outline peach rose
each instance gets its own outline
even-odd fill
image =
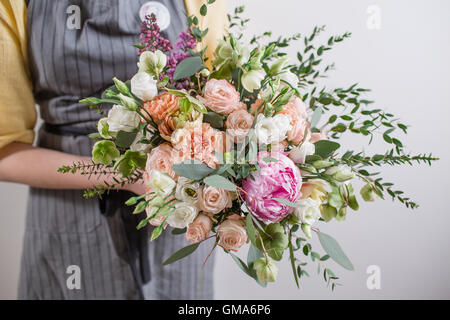
[[[150,177],[149,176],[151,170],[157,170],[170,175],[173,179],[177,179],[178,177],[172,169],[174,162],[174,151],[172,147],[171,147],[169,143],[164,143],[153,149],[148,156],[145,173],[144,174],[144,181],[148,181]]]
[[[200,213],[194,220],[193,222],[188,225],[187,230],[185,236],[186,240],[192,243],[196,243],[205,240],[208,236],[211,230],[212,226],[212,221],[207,215]]]
[[[227,208],[231,207],[232,201],[229,192],[223,189],[214,187],[213,186],[205,185],[200,190],[198,194],[198,202],[197,204],[200,210],[206,213],[216,214]]]
[[[243,107],[243,103],[240,102],[240,97],[239,93],[235,89],[235,87],[225,80],[210,79],[206,84],[204,90],[204,96],[197,96],[198,101],[199,100],[209,108],[214,111],[221,114],[228,114],[239,109]]]
[[[151,100],[143,104],[144,109],[150,114],[154,121],[158,124],[166,118],[170,114],[178,110],[180,105],[178,104],[179,98],[176,96],[168,92],[165,92],[158,95]]]
[[[327,134],[325,131],[321,131],[323,132],[318,133],[320,132],[313,133],[310,135],[309,142],[314,143],[321,140],[326,140],[328,139]]]
[[[307,116],[306,107],[302,100],[297,97],[295,97],[287,103],[279,113],[289,115],[291,119],[291,123],[292,129],[287,132],[288,140],[292,142],[297,145],[303,141],[306,129],[309,129],[310,126],[307,120]]]
[[[175,151],[175,155],[176,162],[179,162],[192,159],[200,161],[204,163],[212,168],[216,168],[219,162],[213,153],[213,151],[220,153],[224,153],[225,143],[225,133],[213,128],[207,123],[203,123],[200,125],[192,124],[176,130],[172,133],[171,141]]]
[[[248,237],[243,218],[237,215],[232,215],[219,225],[218,229],[219,239],[220,237],[219,245],[226,250],[238,251],[247,241]]]
[[[169,115],[161,121],[158,125],[158,130],[160,133],[162,138],[163,138],[168,141],[171,141],[171,136],[173,132],[176,128],[176,126],[174,118],[170,115]]]
[[[226,122],[227,134],[231,137],[235,139],[235,141],[240,141],[247,136],[252,125],[254,120],[253,116],[245,110],[241,109],[233,112],[229,115]]]
[[[261,113],[262,109],[262,101],[261,99],[257,99],[253,104],[251,104],[250,108],[250,112],[253,116],[257,111],[257,113]]]
[[[160,216],[162,217],[158,217],[150,220],[149,222],[152,226],[156,226],[156,227],[161,225],[164,221],[165,220],[165,216]],[[168,224],[166,223],[168,222],[166,222],[163,228],[166,229]]]

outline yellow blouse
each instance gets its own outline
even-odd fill
[[[26,6],[24,0],[0,0],[0,148],[14,141],[28,143],[32,143],[34,139],[34,128],[36,121],[36,112],[28,63],[26,24]],[[226,0],[218,0],[213,4],[209,6],[207,17],[199,16],[199,9],[206,0],[184,0],[188,14],[198,16],[200,25],[208,26],[209,30],[205,42],[207,46],[207,55],[211,58],[218,40],[224,34],[227,23],[226,10]]]

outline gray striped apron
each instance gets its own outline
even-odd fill
[[[123,207],[118,207],[112,215],[102,215],[98,199],[83,199],[81,190],[54,190],[30,188],[19,287],[19,299],[182,299],[213,298],[213,258],[202,271],[202,264],[213,244],[203,243],[196,252],[185,259],[168,266],[162,266],[162,262],[172,253],[188,244],[182,235],[172,235],[168,229],[160,238],[148,244],[147,255],[135,256],[137,246],[148,240],[150,231],[124,230],[124,219],[128,219]],[[137,49],[132,46],[138,39],[140,21],[139,10],[146,0],[30,0],[28,4],[28,24],[30,65],[34,87],[34,93],[44,124],[39,131],[37,145],[42,147],[79,155],[89,156],[93,143],[88,137],[75,132],[95,132],[99,114],[78,103],[79,98],[98,95],[111,84],[114,76],[122,80],[131,78],[137,70]],[[170,13],[170,25],[163,32],[175,45],[177,36],[184,26],[185,9],[183,0],[160,0]],[[74,11],[67,8],[77,5],[81,14],[81,29],[68,28],[67,20]],[[150,282],[142,273],[146,264],[150,266]],[[60,128],[62,132],[74,132],[74,134],[61,134],[47,128]],[[115,202],[122,202],[123,198],[114,198]],[[125,234],[133,236],[131,243]],[[142,261],[142,256],[147,256],[147,261]]]

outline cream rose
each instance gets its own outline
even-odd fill
[[[247,136],[253,123],[254,117],[244,109],[243,109],[232,112],[229,116],[226,121],[227,134],[231,137],[236,141],[240,141]]]
[[[206,215],[201,213],[196,216],[193,222],[188,225],[187,230],[185,236],[186,240],[192,243],[196,243],[205,240],[208,236],[211,230],[212,226],[212,220]]]
[[[219,245],[226,250],[238,251],[247,241],[248,238],[247,233],[245,226],[245,222],[238,215],[233,215],[219,225],[218,229],[219,239],[220,237]]]
[[[224,189],[218,188],[211,186],[206,185],[202,187],[198,195],[198,206],[200,210],[206,213],[216,214],[228,207],[231,207],[231,198],[228,192]]]
[[[194,206],[185,202],[180,202],[175,205],[174,210],[168,218],[167,223],[172,227],[182,229],[188,226],[194,220],[198,213],[198,209]]]

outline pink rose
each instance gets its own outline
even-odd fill
[[[187,230],[185,236],[186,240],[192,243],[196,243],[205,240],[208,236],[211,230],[212,226],[212,222],[210,218],[206,215],[200,213],[194,220],[193,222],[188,225]]]
[[[218,229],[219,239],[220,237],[219,245],[226,250],[238,251],[247,241],[248,238],[247,233],[245,226],[245,222],[241,216],[234,215],[229,217],[219,225]]]
[[[225,80],[210,79],[206,84],[204,90],[204,97],[197,96],[197,100],[198,99],[209,108],[214,111],[221,114],[229,114],[232,112],[242,108],[244,104],[240,102],[240,97],[239,93],[235,89],[235,87]]]
[[[177,179],[178,176],[176,174],[172,169],[174,162],[174,152],[172,148],[169,143],[163,143],[151,151],[148,157],[146,165],[146,169],[144,175],[144,181],[148,181],[150,177],[149,178],[149,174],[151,170],[157,170],[170,175],[173,179]]]
[[[302,142],[304,138],[305,132],[310,126],[307,120],[307,116],[306,107],[302,100],[297,97],[295,97],[287,103],[279,113],[282,114],[286,114],[290,116],[292,129],[287,132],[287,136],[290,141],[297,145]]]
[[[300,189],[302,184],[302,179],[300,171],[293,161],[282,153],[278,152],[259,152],[257,158],[261,169],[259,174],[253,174],[254,181],[249,177],[243,181],[243,197],[256,217],[264,221],[279,222],[293,211],[293,207],[283,204],[272,198],[278,198],[287,200],[291,202],[296,202],[301,195]],[[267,157],[278,159],[277,162],[266,162],[262,160]]]
[[[231,137],[235,139],[235,141],[240,141],[247,136],[254,121],[254,117],[244,109],[243,109],[232,112],[229,116],[226,121],[227,134]]]
[[[212,186],[206,185],[203,186],[198,194],[198,206],[200,210],[206,213],[216,214],[228,207],[231,207],[232,201],[229,192],[223,189],[214,187]]]

